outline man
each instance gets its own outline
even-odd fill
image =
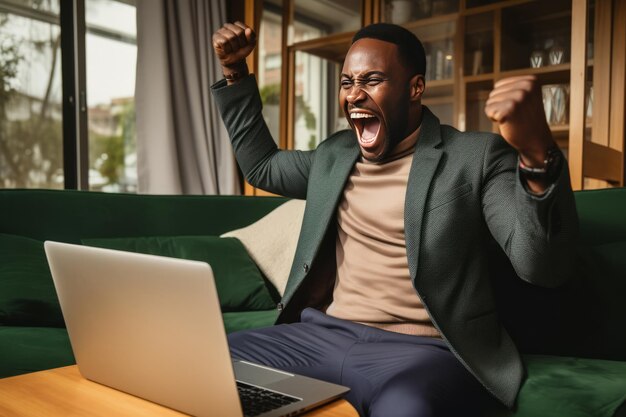
[[[518,351],[498,319],[488,271],[487,244],[494,239],[508,255],[519,277],[531,283],[551,287],[564,283],[571,269],[570,256],[578,224],[567,168],[546,123],[537,82],[531,77],[518,77],[497,82],[484,111],[499,125],[502,136],[484,133],[462,133],[440,122],[420,101],[425,88],[425,57],[422,45],[412,33],[396,25],[374,24],[356,33],[343,65],[339,102],[352,129],[335,133],[310,152],[277,150],[263,120],[257,86],[243,59],[255,48],[255,33],[243,23],[225,24],[212,39],[226,79],[213,86],[213,92],[232,140],[238,161],[249,183],[278,194],[306,200],[305,215],[290,277],[281,303],[280,326],[232,334],[229,339],[232,356],[349,386],[351,391],[347,398],[363,416],[430,416],[479,415],[485,392],[512,408],[523,377],[523,368]]]

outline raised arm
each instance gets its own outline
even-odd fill
[[[213,45],[216,56],[220,61],[225,79],[212,86],[212,92],[232,142],[236,158],[248,182],[257,187],[278,194],[295,198],[306,198],[309,172],[315,152],[283,151],[278,149],[262,116],[262,104],[255,78],[249,74],[245,59],[253,50],[256,45],[256,35],[251,28],[240,22],[232,24],[228,23],[213,34]]]
[[[548,172],[549,163],[555,164],[559,161],[548,161],[551,151],[557,148],[544,114],[540,88],[536,78],[532,74],[498,80],[486,101],[485,113],[490,119],[499,124],[501,134],[508,143],[518,151],[520,166],[524,175],[525,184],[532,193],[543,194],[556,177],[556,172]]]
[[[517,160],[503,141],[493,141],[485,153],[484,169],[483,212],[490,231],[508,255],[517,273],[522,279],[535,284],[550,287],[560,285],[573,275],[575,246],[578,234],[578,220],[566,162],[562,154],[555,144],[545,118],[539,87],[536,79],[530,75],[502,80],[497,83],[488,100],[485,111],[490,118],[498,123],[503,137],[518,153]]]

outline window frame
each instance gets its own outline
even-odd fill
[[[64,179],[64,189],[89,190],[89,142],[86,76],[86,51],[85,46],[87,33],[117,41],[128,43],[136,45],[136,39],[127,34],[96,25],[86,25],[85,0],[59,0],[59,14],[27,7],[11,0],[0,0],[0,12],[8,13],[42,22],[59,26],[61,35],[61,68],[62,90],[63,175]],[[114,0],[114,1],[136,7],[136,0]]]

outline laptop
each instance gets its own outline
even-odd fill
[[[46,241],[45,249],[73,350],[80,373],[87,379],[195,416],[225,417],[258,416],[263,417],[296,415],[342,396],[350,389],[345,387],[243,361],[231,360],[212,269],[207,263]]]

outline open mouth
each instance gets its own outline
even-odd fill
[[[358,111],[354,111],[349,114],[352,122],[356,129],[358,138],[363,146],[374,144],[380,130],[381,124],[379,118],[372,114]]]

